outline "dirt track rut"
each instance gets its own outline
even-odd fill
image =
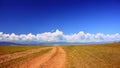
[[[44,48],[41,48],[29,50],[23,51],[22,52],[18,52],[11,54],[1,55],[0,58],[0,63],[1,63],[14,59],[24,56],[28,55],[29,54],[30,54],[41,51],[41,50],[50,48],[52,47],[48,47]]]
[[[65,65],[66,55],[65,51],[60,47],[57,47],[57,50],[55,55],[48,61],[40,66],[40,68],[65,68]]]
[[[28,59],[20,61],[17,65],[12,65],[6,68],[65,68],[66,54],[64,50],[59,46],[54,46],[52,47],[40,48],[40,49],[33,51],[35,50],[29,51],[29,50],[24,52],[20,52],[20,56],[19,53],[12,54],[12,55],[19,54],[15,56],[17,57],[15,57],[11,58],[11,55],[10,55],[9,59],[10,58],[9,60],[14,59],[18,57],[22,56],[36,52],[37,52],[44,49],[52,48],[53,49],[48,52],[42,55],[32,58],[33,59]],[[6,61],[8,61],[8,59],[7,57]],[[26,53],[27,52],[29,53]]]
[[[18,68],[65,68],[65,64],[66,54],[64,50],[60,47],[58,46],[54,46],[56,47],[52,47],[54,48],[49,52],[45,54],[35,58],[31,60],[28,60],[26,63],[25,65],[25,63]]]

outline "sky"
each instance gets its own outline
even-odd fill
[[[39,41],[37,42],[49,41],[54,42],[52,41],[62,42],[60,41],[69,42],[90,42],[109,41],[120,41],[120,1],[118,0],[0,0],[0,41]]]

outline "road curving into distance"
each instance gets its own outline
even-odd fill
[[[35,57],[31,59],[23,60],[16,65],[11,67],[12,66],[6,67],[9,68],[65,68],[66,54],[64,50],[59,46],[53,46],[49,47],[46,47],[38,49],[29,50],[21,52],[16,52],[18,53],[11,54],[0,56],[0,60],[4,58],[4,60],[0,61],[0,63],[6,62],[10,60],[18,58],[26,55],[34,53],[47,49],[52,48],[49,52],[46,53],[39,56]]]

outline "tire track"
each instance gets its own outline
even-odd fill
[[[21,62],[18,67],[15,68],[39,68],[41,64],[42,64],[46,62],[50,59],[51,59],[51,58],[55,53],[57,48],[56,47],[52,47],[52,50],[47,53],[44,54],[39,56],[32,59],[29,59]]]
[[[20,52],[18,52],[11,54],[1,55],[0,58],[0,63],[6,62],[11,60],[14,59],[24,56],[28,55],[29,54],[30,54],[41,51],[42,50],[51,48],[53,47],[44,47],[46,48],[41,48],[29,50],[24,51]]]
[[[42,66],[41,64],[39,68],[65,68],[66,57],[66,53],[65,52],[61,47],[57,46],[57,50],[58,49],[56,54],[48,61],[45,63],[43,63]]]
[[[30,53],[26,53],[27,52],[29,52],[29,49],[28,51],[22,52],[22,55],[20,54],[21,55],[10,59],[9,60],[17,58],[21,56],[21,57],[24,56],[24,53],[26,54],[25,55],[26,55],[40,51],[46,49],[51,48],[53,49],[48,52],[44,54],[33,58],[29,58],[24,60],[22,60],[18,63],[13,65],[11,65],[8,67],[6,68],[65,68],[66,56],[66,54],[64,50],[59,46],[50,46],[52,47],[41,48],[37,50],[33,51],[35,50],[31,50]],[[9,59],[5,60],[8,61],[8,60]],[[20,53],[15,53],[18,54]],[[10,56],[11,58],[11,55]]]

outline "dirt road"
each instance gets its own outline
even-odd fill
[[[31,52],[31,50],[29,54],[32,53],[33,52],[38,52],[38,50],[40,51],[41,50],[49,48],[51,48],[53,49],[48,52],[42,55],[35,57],[31,59],[28,59],[20,61],[18,64],[13,66],[14,65],[12,65],[6,68],[65,68],[65,64],[66,54],[64,50],[59,46],[55,46],[51,47],[41,48],[37,50],[35,51],[34,50]],[[24,55],[19,55],[22,56]],[[15,58],[17,58],[16,56]],[[12,59],[14,59],[13,57]]]
[[[53,47],[53,49],[49,52],[45,54],[35,58],[31,60],[25,61],[22,62],[25,64],[20,64],[19,68],[65,68],[65,64],[66,54],[65,52],[61,47],[57,46],[58,47]]]
[[[41,48],[29,50],[24,51],[20,52],[18,52],[11,54],[1,55],[0,58],[0,63],[1,63],[14,59],[24,56],[25,56],[29,54],[33,54],[32,53],[38,52],[45,49],[51,48],[53,47],[44,47],[46,48]]]
[[[47,62],[42,64],[40,67],[41,68],[65,68],[65,66],[66,54],[64,50],[60,47],[57,47],[57,50],[53,57],[48,61]]]

